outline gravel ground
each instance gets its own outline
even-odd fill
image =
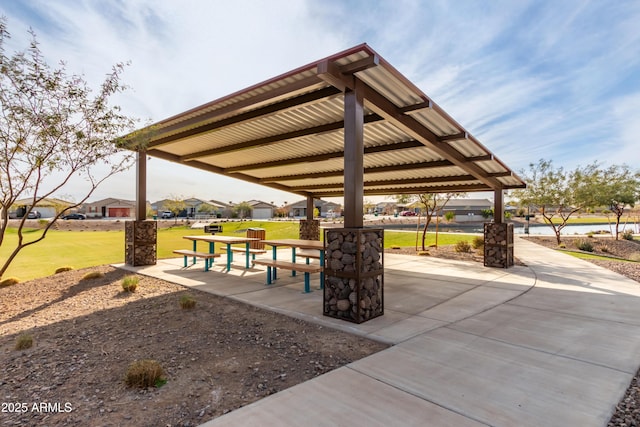
[[[124,293],[121,284],[125,272],[106,266],[58,274],[0,289],[0,426],[195,426],[247,404],[386,348],[383,344],[260,309],[244,304],[148,277],[141,277],[135,293]],[[167,383],[159,388],[138,389],[126,387],[124,379],[129,364],[138,359],[155,359],[163,366]],[[15,350],[18,337],[26,332],[34,338],[33,348]],[[179,298],[188,293],[196,298],[196,307],[190,311],[179,308]],[[87,271],[101,271],[105,277],[88,280],[80,280]]]

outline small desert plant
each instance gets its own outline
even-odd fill
[[[82,280],[90,280],[104,277],[104,273],[97,271],[93,271],[85,274],[81,279]]]
[[[140,277],[131,275],[129,276],[125,276],[122,280],[122,284],[121,282],[122,287],[125,292],[134,292],[137,288],[137,286],[139,282],[139,278]]]
[[[622,232],[622,238],[626,240],[632,241],[634,239],[632,230],[626,229]]]
[[[580,250],[588,252],[592,252],[594,251],[594,247],[592,243],[588,241],[584,240],[578,240],[576,243],[576,247]]]
[[[417,252],[417,255],[422,256],[430,256],[430,252],[428,250],[424,250],[424,251],[421,250]]]
[[[401,248],[401,247],[397,245],[393,245],[392,244],[391,249],[396,249],[396,250]]]
[[[194,297],[190,295],[184,295],[179,299],[179,304],[182,309],[192,309],[196,306],[196,301]]]
[[[566,247],[566,244],[564,243],[560,243],[558,246],[558,248],[563,249],[567,248]]]
[[[587,232],[587,237],[590,238],[594,238],[594,234],[596,233],[593,232],[589,232],[588,234]]]
[[[484,247],[484,238],[480,236],[475,236],[472,240],[471,244],[474,249],[480,249]]]
[[[14,285],[18,283],[19,283],[19,279],[15,277],[10,277],[1,281],[0,282],[0,287],[6,287]]]
[[[32,335],[28,334],[22,334],[17,337],[15,346],[15,350],[24,350],[32,347],[33,345],[33,339]]]
[[[73,268],[69,266],[62,266],[64,267],[60,267],[55,270],[55,274],[59,274],[60,273],[69,271],[73,270]]]
[[[601,252],[605,253],[609,253],[610,250],[608,246],[603,244],[603,245],[599,246],[601,247],[599,248]]]
[[[132,387],[144,388],[149,387],[160,387],[166,383],[166,380],[163,369],[157,361],[149,359],[144,359],[140,360],[137,360],[131,363],[128,368],[125,377],[125,382],[127,386]]]
[[[468,253],[472,251],[471,245],[466,241],[462,240],[457,242],[454,246],[454,248],[455,252],[466,253]]]
[[[630,254],[628,258],[629,260],[637,262],[640,262],[640,252],[636,252],[631,254]]]

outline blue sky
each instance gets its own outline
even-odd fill
[[[268,1],[164,0],[75,1],[69,0],[20,1],[4,0],[0,5],[0,14],[7,16],[13,50],[27,47],[29,26],[34,29],[50,65],[64,59],[70,72],[81,73],[96,87],[115,62],[131,61],[122,78],[133,89],[116,100],[126,112],[145,121],[156,121],[236,91],[347,48],[365,42],[426,93],[511,168],[517,172],[541,158],[552,159],[556,165],[571,168],[597,161],[607,165],[624,163],[639,167],[640,101],[640,1],[500,1],[478,0],[407,1],[272,0]],[[296,196],[152,159],[149,163],[148,198],[153,201],[172,195],[229,201],[256,199],[279,202],[298,200]],[[107,197],[135,198],[132,171],[108,180],[91,199]],[[65,194],[79,199],[81,190],[72,186]]]

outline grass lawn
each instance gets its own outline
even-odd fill
[[[21,251],[2,278],[14,277],[24,281],[53,274],[57,268],[67,266],[77,269],[111,263],[120,263],[124,261],[124,231],[59,231],[51,230],[43,241],[28,247]],[[298,222],[268,222],[252,221],[223,223],[224,232],[219,235],[244,236],[248,227],[265,228],[267,238],[280,239],[298,237],[299,227]],[[177,227],[158,230],[158,258],[168,258],[176,256],[171,252],[175,249],[191,249],[191,243],[182,237],[191,234],[200,235],[203,230],[177,226]],[[385,247],[390,249],[391,246],[414,247],[416,243],[416,234],[407,232],[385,231]],[[7,259],[17,242],[16,230],[9,230],[0,249],[0,259]],[[471,241],[474,235],[458,234],[439,234],[438,245],[449,245],[461,240]],[[39,229],[25,232],[25,239],[29,241],[40,235]],[[435,234],[430,232],[427,236],[427,246],[435,243]],[[421,231],[418,240],[420,245]]]

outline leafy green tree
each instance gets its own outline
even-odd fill
[[[241,219],[243,219],[251,216],[252,208],[252,207],[248,202],[244,201],[233,207],[233,212]]]
[[[634,172],[626,165],[614,165],[604,170],[600,171],[598,184],[596,194],[596,204],[600,206],[606,206],[609,212],[613,214],[616,218],[615,237],[617,241],[619,238],[619,230],[620,220],[627,206],[633,208],[638,200],[640,200],[640,172]]]
[[[110,105],[110,99],[125,89],[119,79],[125,65],[116,64],[95,94],[81,75],[68,75],[63,62],[55,70],[45,62],[34,33],[30,31],[31,39],[28,49],[8,55],[5,48],[10,38],[5,17],[0,19],[0,246],[5,243],[4,237],[8,227],[8,212],[17,200],[27,198],[29,202],[24,215],[17,228],[17,244],[6,259],[0,262],[0,279],[21,250],[44,239],[48,231],[65,212],[76,208],[86,201],[105,179],[130,167],[134,159],[133,152],[121,150],[121,136],[135,127],[135,120],[121,113],[119,107]],[[27,240],[23,230],[27,215],[40,202],[63,192],[71,181],[87,182],[85,196],[63,209],[37,233],[30,232]]]
[[[596,189],[599,184],[599,169],[596,162],[585,167],[577,167],[574,171],[566,172],[563,167],[555,168],[550,160],[541,159],[538,163],[529,165],[529,171],[522,171],[521,175],[527,184],[527,188],[513,191],[513,195],[520,199],[521,205],[534,207],[541,213],[545,223],[553,229],[558,245],[561,243],[561,231],[567,224],[571,216],[588,206],[594,206]]]
[[[185,201],[183,196],[170,195],[166,200],[163,205],[164,210],[169,211],[173,214],[174,218],[174,224],[177,224],[178,215],[188,207]]]

